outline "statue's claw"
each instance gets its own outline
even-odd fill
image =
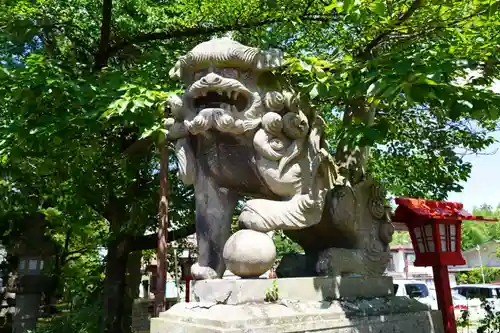
[[[191,274],[194,280],[200,280],[217,279],[218,277],[216,271],[210,267],[202,266],[197,262],[191,266]]]
[[[266,222],[260,215],[256,213],[252,210],[245,207],[239,217],[239,221],[240,229],[248,229],[261,232],[267,233],[267,232],[275,230],[275,226]]]

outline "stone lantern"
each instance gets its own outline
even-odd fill
[[[48,237],[44,235],[44,217],[40,215],[30,217],[28,232],[24,233],[14,252],[20,257],[17,272],[19,280],[18,287],[16,293],[16,311],[13,322],[14,330],[16,332],[24,333],[35,329],[40,309],[42,293],[47,285],[49,276],[45,273],[50,267],[49,263],[56,250],[54,242]]]

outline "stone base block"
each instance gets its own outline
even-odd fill
[[[266,293],[273,288],[273,284],[276,284],[281,299],[307,301],[317,301],[332,300],[349,297],[378,297],[389,296],[393,294],[393,283],[391,277],[381,276],[377,277],[316,277],[272,279],[234,279],[228,280],[222,279],[193,281],[192,286],[192,292],[191,299],[197,302],[222,303],[230,305],[243,304],[251,302],[255,303],[264,302],[266,297]]]
[[[178,303],[157,318],[153,318],[151,324],[151,333],[303,333],[310,332],[339,333],[444,333],[440,311],[431,311],[424,305],[414,300],[400,297],[386,297],[369,299],[356,299],[349,301],[315,302],[291,301],[282,301],[275,303],[267,303],[234,305],[207,303]]]

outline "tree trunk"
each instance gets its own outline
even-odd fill
[[[101,35],[100,35],[99,48],[95,58],[95,69],[99,70],[106,66],[109,56],[109,52],[108,52],[111,33],[112,19],[112,13],[113,5],[112,0],[104,0],[102,8]]]
[[[145,250],[156,249],[158,245],[158,234],[152,234],[150,235],[144,235],[136,236],[131,238],[131,251],[136,251]],[[176,229],[175,231],[168,231],[167,242],[171,242],[186,238],[196,232],[196,227],[194,222],[180,229]]]
[[[126,275],[129,250],[128,252],[129,242],[125,239],[115,240],[110,241],[108,245],[108,251],[106,263],[106,272],[104,284],[103,315],[103,323],[102,332],[107,333],[124,333],[129,331],[131,327],[125,327],[124,314],[124,305],[126,289]]]
[[[158,241],[157,256],[157,281],[155,299],[154,317],[158,317],[161,312],[165,311],[166,274],[167,266],[166,260],[168,236],[168,152],[167,139],[166,136],[164,140],[160,145],[160,192],[159,215]]]
[[[337,147],[336,155],[336,159],[340,164],[345,175],[351,182],[351,184],[355,184],[361,181],[367,167],[367,163],[369,152],[369,147],[365,146],[361,147],[351,142],[347,139],[341,139]],[[365,126],[371,126],[374,120],[375,110],[374,106],[367,106],[364,98],[359,98],[352,101],[346,106],[343,117],[343,128],[348,128],[353,125],[354,120],[360,121]]]
[[[57,311],[56,305],[57,301],[57,293],[59,286],[64,265],[66,264],[66,257],[69,251],[69,248],[72,230],[70,228],[66,231],[64,247],[61,252],[56,255],[55,258],[54,268],[52,273],[47,287],[45,291],[45,295],[43,307],[44,307],[44,314],[48,316],[55,314]]]

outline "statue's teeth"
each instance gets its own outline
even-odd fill
[[[207,91],[206,90],[202,90],[201,93],[201,95],[205,97],[206,95],[207,97]]]
[[[234,92],[233,93],[233,97],[231,97],[235,100],[237,100],[239,94],[240,93],[236,91]]]
[[[225,91],[227,98],[231,98],[231,91],[227,90]]]
[[[232,112],[238,112],[238,110],[236,106],[234,105],[232,105],[231,108]]]

